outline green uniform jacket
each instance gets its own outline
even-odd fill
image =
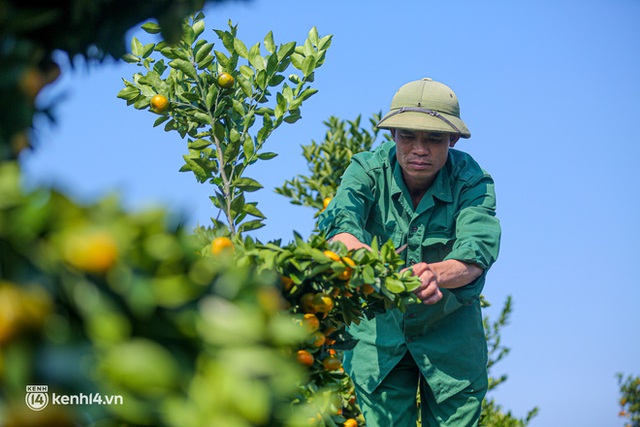
[[[434,305],[415,304],[404,313],[394,309],[350,327],[350,332],[359,342],[352,351],[346,353],[344,365],[354,382],[371,393],[409,349],[439,403],[473,383],[486,383],[487,350],[479,299],[487,271],[498,256],[501,230],[495,214],[495,197],[493,180],[470,155],[454,149],[449,150],[448,160],[415,210],[397,162],[395,142],[384,142],[376,151],[356,154],[343,176],[337,193],[319,220],[319,228],[327,232],[329,237],[342,232],[350,233],[367,245],[375,235],[382,244],[391,238],[396,248],[406,243],[408,247],[402,254],[408,266],[423,261],[428,263],[451,259],[476,264],[485,270],[483,275],[468,285],[452,290],[442,289],[443,298]]]

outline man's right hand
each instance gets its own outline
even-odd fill
[[[359,241],[356,237],[351,234],[347,233],[339,233],[329,239],[330,242],[337,241],[342,242],[346,246],[348,250],[355,250],[361,248],[365,248],[371,251],[371,247]]]

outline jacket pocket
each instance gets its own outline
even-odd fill
[[[423,239],[422,246],[422,260],[428,263],[439,262],[443,260],[452,250],[455,240],[449,233],[443,232],[437,233],[430,233]]]

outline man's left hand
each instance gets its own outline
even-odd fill
[[[419,277],[422,285],[412,292],[425,304],[436,304],[443,296],[437,282],[435,273],[430,269],[428,264],[423,261],[412,266],[411,268],[414,274]]]

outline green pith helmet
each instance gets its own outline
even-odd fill
[[[460,117],[460,109],[457,97],[453,91],[447,86],[428,78],[423,79],[404,84],[396,93],[393,98],[390,110],[376,126],[382,129],[403,129],[419,131],[430,131],[460,134],[461,138],[470,138],[470,132]]]

